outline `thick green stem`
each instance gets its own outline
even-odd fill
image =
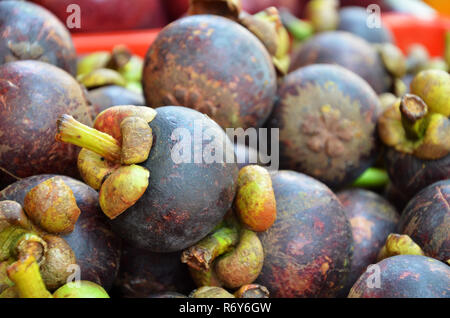
[[[193,246],[183,252],[181,259],[182,262],[195,269],[200,270],[208,270],[212,262],[219,256],[227,252],[239,242],[239,236],[238,229],[234,227],[223,227],[208,236]]]
[[[400,109],[403,128],[404,128],[407,138],[414,140],[418,140],[424,137],[427,126],[427,120],[428,108],[424,101],[419,97],[415,95],[407,94],[402,98]]]
[[[121,148],[119,142],[111,136],[107,134],[85,125],[79,122],[69,115],[62,115],[57,122],[57,129],[56,140],[63,142],[72,144],[92,151],[112,162],[120,162],[121,158]]]

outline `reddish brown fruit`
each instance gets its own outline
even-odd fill
[[[409,235],[413,241],[420,246],[427,256],[446,262],[450,261],[450,178],[433,184],[429,186],[417,194],[408,204],[402,213],[398,227],[398,232]]]
[[[377,94],[380,94],[387,91],[392,84],[381,59],[377,51],[368,42],[361,38],[350,33],[341,31],[335,31],[331,32],[325,32],[315,36],[309,40],[296,51],[293,53],[291,66],[290,70],[293,71],[301,67],[312,64],[336,64],[344,67],[352,71],[360,76],[370,84]]]
[[[360,277],[350,291],[349,298],[448,298],[450,295],[450,270],[449,266],[437,260],[428,257],[416,255],[400,255],[398,256],[390,257],[376,264],[377,267],[371,267]]]
[[[65,26],[51,13],[42,7],[28,2],[14,1],[4,1],[0,3],[0,24],[2,28],[0,35],[0,64],[20,60],[37,60],[55,65],[74,75],[76,74],[76,52],[69,33]]]
[[[68,13],[68,7],[73,4],[79,5],[81,9],[81,15],[82,15],[80,28],[72,28],[71,32],[99,32],[125,30],[147,28],[156,28],[164,26],[167,22],[167,18],[164,9],[164,4],[167,0],[135,0],[131,3],[123,0],[108,0],[107,2],[95,0],[32,0],[45,7],[56,15],[64,23],[73,12]]]
[[[124,105],[129,105],[144,106],[145,102],[143,96],[120,86],[113,85],[90,90],[88,93],[88,98],[92,104],[93,112],[93,116],[95,117],[103,111],[113,106]]]
[[[197,15],[181,19],[167,26],[160,34],[147,53],[143,76],[144,95],[149,106],[156,107],[167,105],[175,105],[193,108],[207,115],[218,123],[222,128],[236,127],[259,127],[265,122],[272,109],[276,91],[276,73],[269,54],[261,42],[252,34],[242,26],[228,19],[211,15]],[[226,46],[225,43],[234,43]]]
[[[389,234],[395,232],[399,217],[398,213],[393,206],[383,198],[375,193],[366,190],[358,189],[353,190],[346,190],[338,193],[338,197],[344,208],[351,225],[352,229],[354,244],[354,248],[350,274],[347,281],[347,287],[343,290],[343,294],[347,295],[350,289],[359,277],[366,269],[371,264],[376,263],[378,253],[384,244]]]
[[[269,121],[269,127],[280,129],[280,167],[305,173],[314,177],[333,188],[340,188],[352,182],[374,163],[377,158],[378,142],[376,130],[376,124],[381,108],[377,95],[365,81],[353,73],[339,66],[331,65],[312,65],[297,70],[285,77],[278,92],[279,99]]]
[[[323,184],[305,175],[290,171],[281,171],[271,175],[276,198],[278,213],[276,223],[267,231],[260,234],[265,256],[263,269],[256,282],[267,287],[273,297],[287,297],[291,298],[302,297],[335,297],[344,287],[349,272],[353,246],[351,227],[343,208],[335,195]]]
[[[407,199],[410,199],[421,190],[437,181],[449,178],[450,174],[450,154],[438,160],[423,160],[416,157],[416,156],[399,152],[390,147],[386,150],[384,158],[389,176],[394,186],[398,188]]]
[[[68,74],[52,65],[36,61],[19,61],[0,65],[0,187],[10,184],[19,178],[23,178],[33,175],[45,173],[58,173],[71,176],[78,176],[76,165],[79,150],[74,146],[60,143],[55,141],[56,125],[57,118],[65,113],[71,114],[78,120],[88,125],[92,124],[84,92],[78,83]]]

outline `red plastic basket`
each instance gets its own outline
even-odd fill
[[[413,17],[407,15],[391,14],[384,14],[383,21],[393,33],[397,44],[405,53],[412,44],[419,43],[424,45],[432,56],[443,56],[445,48],[445,33],[450,30],[450,18],[442,16],[431,20],[426,20]]]
[[[445,17],[441,17],[431,20],[425,20],[406,15],[392,14],[384,14],[383,19],[388,28],[392,30],[398,46],[406,52],[411,45],[417,43],[423,44],[429,51],[432,56],[442,56],[444,52],[444,38],[445,32],[450,30],[450,18]],[[88,34],[74,34],[73,38],[78,54],[83,54],[101,50],[111,50],[116,44],[126,44],[136,55],[145,56],[146,52],[157,36],[160,29],[145,30]]]

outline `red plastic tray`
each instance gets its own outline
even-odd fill
[[[405,53],[412,44],[419,43],[426,46],[431,56],[443,56],[445,48],[445,33],[450,30],[450,18],[442,16],[432,20],[427,20],[415,18],[407,15],[391,14],[385,14],[382,19],[386,25],[393,33],[397,44]]]
[[[392,30],[398,46],[406,52],[410,45],[420,43],[426,46],[432,56],[442,56],[444,52],[444,38],[445,32],[450,30],[450,18],[445,17],[441,17],[431,20],[424,20],[406,15],[392,14],[384,14],[383,20],[387,26]],[[73,38],[78,54],[83,54],[101,50],[111,50],[116,44],[126,44],[136,55],[145,56],[146,52],[157,36],[160,29],[152,29],[150,30],[128,31],[121,32],[82,34],[74,34]]]

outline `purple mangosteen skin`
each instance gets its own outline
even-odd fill
[[[350,291],[349,298],[450,298],[450,267],[447,265],[435,259],[418,255],[400,255],[387,258],[376,264],[378,269],[369,268],[357,281]],[[378,281],[379,283],[378,289],[374,284]],[[379,273],[380,277],[374,277]]]
[[[201,146],[204,152],[209,147],[223,150],[224,157],[227,153],[234,157],[234,150],[233,145],[222,129],[213,120],[197,111],[185,107],[169,106],[156,109],[157,115],[150,125],[152,129],[154,138],[149,158],[140,165],[150,171],[149,186],[141,198],[131,207],[111,222],[114,231],[132,246],[155,252],[164,253],[181,251],[199,241],[212,231],[217,224],[221,222],[226,212],[231,208],[235,194],[238,169],[234,159],[232,163],[223,162],[206,163],[203,156],[198,164],[194,162],[194,144]],[[176,128],[182,128],[191,138],[191,142],[188,147],[191,151],[191,156],[188,163],[182,162],[177,164],[172,157],[172,152],[184,137],[177,137],[172,135]],[[194,136],[194,131],[200,122],[203,128],[197,130],[204,133],[208,130],[214,131],[214,137],[213,141],[204,138],[200,140]]]
[[[74,76],[76,75],[77,59],[76,52],[69,31],[62,22],[48,10],[40,6],[30,2],[20,1],[1,1],[0,6],[0,65],[9,62],[19,60],[37,60],[51,64],[63,69]]]
[[[398,226],[398,233],[407,234],[421,247],[427,256],[446,262],[450,259],[450,179],[437,182],[420,191],[407,205],[403,211]]]
[[[259,235],[264,249],[265,258],[262,271],[256,282],[268,288],[270,292],[270,296],[275,298],[326,297],[336,297],[344,287],[350,268],[353,249],[353,241],[351,227],[340,202],[333,192],[322,183],[306,175],[291,171],[279,171],[271,175],[277,204],[277,219],[272,227]]]
[[[354,249],[350,274],[348,278],[346,287],[343,293],[347,296],[349,290],[369,265],[376,263],[378,254],[380,250],[384,245],[389,234],[396,232],[396,228],[400,217],[395,208],[385,199],[376,193],[362,189],[349,189],[339,192],[337,195],[344,208],[351,225],[354,242]]]
[[[243,26],[229,19],[213,15],[195,15],[179,19],[163,29],[147,52],[143,74],[143,87],[147,105],[154,107],[173,105],[189,107],[206,114],[224,128],[238,128],[261,127],[270,115],[276,97],[277,75],[269,53],[260,40]]]

